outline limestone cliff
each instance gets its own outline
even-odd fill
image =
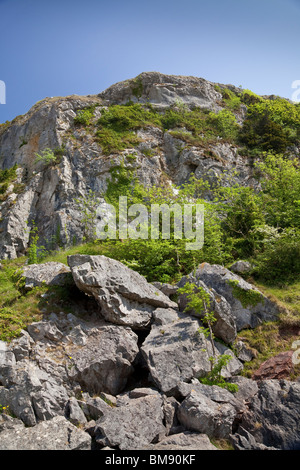
[[[212,181],[228,172],[235,172],[238,183],[254,185],[252,158],[239,154],[239,149],[225,139],[217,138],[204,146],[187,139],[189,133],[184,128],[180,135],[154,125],[146,125],[134,130],[135,142],[118,151],[103,151],[103,144],[96,138],[98,121],[108,107],[115,104],[138,103],[149,106],[161,113],[174,107],[197,108],[217,113],[225,107],[220,90],[227,88],[235,93],[239,90],[230,85],[218,85],[200,78],[167,75],[151,72],[144,73],[133,79],[118,83],[97,95],[46,98],[32,107],[28,113],[0,126],[0,169],[7,169],[17,165],[16,177],[2,194],[0,210],[0,258],[14,258],[27,252],[31,228],[36,227],[42,244],[46,244],[55,239],[62,246],[82,241],[84,234],[82,215],[76,201],[91,192],[99,198],[105,192],[111,168],[123,160],[126,166],[135,170],[140,181],[145,185],[173,184],[180,185],[194,173],[197,178],[204,177]],[[36,161],[36,155],[49,148],[59,158],[49,165]],[[81,125],[77,117],[88,108],[91,115],[88,125]],[[237,123],[242,123],[247,107],[243,105],[235,112]]]

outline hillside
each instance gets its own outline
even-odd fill
[[[97,95],[47,98],[33,106],[28,113],[0,126],[0,448],[59,448],[67,435],[69,449],[165,450],[180,449],[299,449],[300,441],[297,406],[300,396],[297,343],[300,332],[300,105],[276,96],[259,96],[251,91],[198,78],[144,72],[137,77],[115,84]],[[121,227],[101,241],[97,227],[107,212],[98,212],[104,202],[120,216],[119,198],[126,196],[129,204],[141,205],[148,210],[156,204],[202,204],[204,212],[204,245],[197,250],[186,250],[187,237],[163,236],[160,224],[158,237],[151,237],[147,219],[146,237],[121,236]],[[24,440],[14,440],[14,433],[25,429]],[[53,436],[47,443],[45,435]]]

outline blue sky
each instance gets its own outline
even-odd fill
[[[248,88],[259,94],[274,94],[291,98],[293,91],[292,82],[300,79],[300,0],[171,0],[79,0],[0,0],[0,79],[6,83],[6,104],[0,104],[0,123],[26,112],[38,101],[48,96],[64,96],[72,94],[97,94],[115,82],[134,77],[144,71],[157,71],[168,74],[193,75],[217,82]]]

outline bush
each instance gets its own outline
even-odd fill
[[[255,275],[260,278],[272,284],[280,282],[283,283],[288,283],[300,278],[300,229],[290,228],[284,230],[278,237],[274,237],[272,241],[266,246],[264,251],[257,256],[255,262],[257,266],[255,270]]]

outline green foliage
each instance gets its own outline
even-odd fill
[[[212,386],[215,385],[224,388],[233,393],[238,391],[238,385],[231,383],[225,381],[221,374],[223,367],[226,367],[232,358],[233,357],[229,355],[223,354],[217,358],[210,373],[206,377],[197,379],[203,384]]]
[[[17,177],[16,172],[18,166],[16,163],[14,166],[9,169],[0,170],[0,183],[5,183],[13,181]]]
[[[261,173],[260,181],[262,189],[260,196],[262,203],[262,210],[265,214],[266,223],[271,226],[284,228],[291,227],[300,227],[300,169],[299,160],[295,158],[291,159],[285,157],[281,155],[265,154],[264,161],[256,165]]]
[[[273,151],[279,153],[285,152],[289,146],[299,142],[300,136],[300,107],[284,99],[277,98],[275,99],[265,99],[245,90],[241,99],[248,106],[247,115],[240,132],[240,142],[246,144],[249,149],[257,149],[263,151]]]
[[[138,100],[141,98],[143,91],[143,86],[142,79],[138,77],[137,78],[133,80],[133,84],[131,90],[132,88],[132,93]]]
[[[35,163],[36,164],[40,162],[41,162],[46,165],[54,165],[60,162],[60,155],[56,153],[51,149],[50,148],[46,148],[39,154],[40,153],[35,153],[35,158],[36,156]]]
[[[286,228],[269,242],[265,247],[263,251],[257,254],[256,259],[256,268],[254,273],[258,278],[266,281],[271,284],[285,284],[293,282],[300,278],[300,228]]]
[[[94,115],[95,107],[96,106],[91,106],[82,109],[79,111],[78,111],[76,116],[74,119],[74,124],[78,126],[89,126]]]
[[[186,296],[187,306],[184,311],[188,313],[192,311],[194,314],[198,314],[202,322],[209,328],[200,327],[198,331],[208,338],[209,338],[212,346],[213,356],[209,357],[211,364],[211,371],[203,378],[197,379],[202,383],[208,385],[216,385],[227,389],[232,392],[239,390],[237,385],[226,382],[222,376],[222,369],[227,366],[227,365],[232,358],[232,356],[224,354],[222,355],[217,355],[214,343],[214,336],[212,328],[214,323],[216,322],[216,318],[214,312],[211,308],[210,299],[209,295],[203,288],[198,286],[194,283],[187,282],[182,288],[178,289],[178,293]]]

